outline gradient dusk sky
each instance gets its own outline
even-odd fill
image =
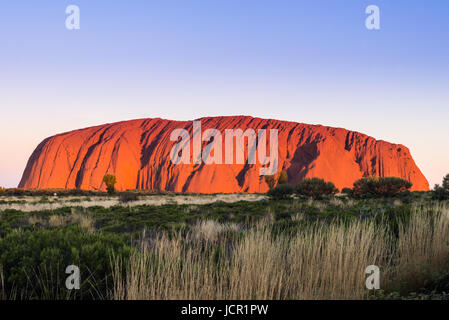
[[[444,174],[449,173],[449,1],[369,0],[293,0],[149,0],[143,1],[79,0],[3,1],[0,6],[0,186],[17,187],[28,158],[35,147],[46,137],[66,131],[105,123],[138,118],[157,117],[178,120],[189,120],[205,116],[230,115],[246,115],[347,128],[387,141],[406,145],[420,168],[431,184],[440,183]],[[380,9],[381,30],[368,30],[365,26],[365,7],[376,4]],[[69,30],[65,28],[66,8],[70,3],[80,7],[80,30]]]

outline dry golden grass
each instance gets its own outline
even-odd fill
[[[30,216],[28,219],[28,224],[33,225],[42,224],[40,225],[45,225],[47,223],[45,219],[38,217],[34,216]]]
[[[67,223],[67,218],[63,216],[57,215],[51,215],[49,218],[48,224],[53,227],[62,227],[66,225]]]
[[[195,227],[193,233],[186,235],[181,233],[173,237],[162,235],[148,243],[142,242],[142,248],[133,253],[130,260],[124,265],[119,258],[113,258],[114,280],[113,299],[365,299],[370,293],[365,287],[365,268],[370,265],[378,265],[381,271],[381,289],[387,288],[401,279],[411,285],[421,283],[429,274],[422,271],[445,272],[449,266],[449,208],[440,205],[436,208],[438,215],[434,218],[427,216],[425,207],[415,211],[409,224],[401,226],[398,241],[390,238],[387,231],[368,221],[357,221],[348,225],[338,224],[315,226],[291,236],[282,235],[274,238],[270,231],[271,220],[266,219],[255,227],[246,231],[243,239],[233,238],[230,243],[219,240],[221,251],[207,246],[209,240],[217,241],[217,234],[229,227],[215,222],[202,222]]]
[[[449,263],[449,208],[441,203],[435,206],[434,211],[441,213],[436,217],[428,214],[426,208],[418,210],[416,208],[408,227],[400,227],[397,253],[398,259],[397,278],[412,288],[422,283],[434,274],[448,269]]]
[[[76,223],[80,225],[83,228],[90,232],[96,231],[95,230],[94,225],[94,221],[92,218],[85,214],[80,213],[75,210],[72,209],[72,212],[70,217],[69,218],[72,223]]]
[[[195,299],[201,296],[206,295],[211,291],[210,287],[213,283],[212,273],[209,267],[213,264],[206,262],[207,258],[201,256],[200,247],[192,246],[185,250],[181,249],[183,240],[180,236],[170,240],[167,236],[162,236],[153,245],[151,251],[145,245],[140,252],[134,251],[127,265],[123,266],[120,259],[114,259],[114,299],[129,299],[134,300],[139,299]],[[126,275],[122,279],[122,270],[124,267],[126,271]]]
[[[8,297],[7,293],[6,295],[5,284],[5,280],[3,272],[3,268],[0,264],[0,301],[2,300],[6,300]]]
[[[78,212],[77,210],[72,208],[71,214],[68,216],[56,215],[52,215],[49,217],[48,224],[53,227],[61,227],[65,226],[70,223],[74,223],[78,224],[89,232],[95,231],[94,224],[95,220],[87,215],[88,214]],[[32,216],[28,218],[28,224],[34,225],[39,223],[43,224],[47,223],[41,218]]]
[[[193,238],[198,240],[217,241],[221,233],[222,234],[230,231],[232,232],[236,232],[240,230],[240,228],[237,224],[233,223],[222,224],[214,220],[201,220],[192,226],[191,230],[191,234]]]

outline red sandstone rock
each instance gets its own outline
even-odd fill
[[[203,193],[266,192],[268,188],[263,177],[259,175],[260,164],[253,165],[243,164],[218,164],[206,165],[182,164],[174,165],[170,160],[170,151],[176,143],[169,140],[172,130],[183,127],[192,133],[192,121],[174,121],[158,119],[143,119],[121,122],[77,130],[50,137],[41,142],[29,159],[19,187],[30,189],[56,188],[105,189],[102,179],[107,172],[117,175],[117,190],[137,189],[164,190],[182,192]],[[279,170],[287,170],[289,183],[293,185],[305,177],[318,177],[334,182],[338,188],[351,187],[354,181],[364,176],[397,176],[413,182],[412,190],[429,190],[428,182],[415,163],[405,146],[381,141],[360,133],[337,128],[268,119],[255,118],[243,116],[211,117],[201,119],[202,129],[215,128],[223,133],[223,149],[225,129],[279,129]]]

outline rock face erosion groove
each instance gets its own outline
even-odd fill
[[[193,121],[173,121],[157,118],[126,121],[82,129],[56,135],[41,142],[30,157],[18,187],[28,189],[67,188],[71,189],[106,190],[102,179],[107,172],[117,175],[117,190],[140,189],[195,193],[227,193],[246,192],[251,193],[266,192],[269,188],[259,173],[260,164],[223,164],[173,164],[170,160],[170,151],[177,142],[169,140],[172,130],[184,128],[192,135]],[[334,182],[339,189],[352,186],[354,181],[365,176],[397,176],[408,180],[413,183],[412,190],[429,190],[428,182],[414,161],[407,147],[376,139],[361,133],[338,128],[245,116],[199,118],[203,132],[210,128],[219,130],[223,136],[223,148],[225,148],[224,135],[226,129],[252,129],[256,131],[260,129],[278,129],[279,160],[278,169],[288,172],[288,182],[294,186],[302,179],[310,177],[318,177]]]

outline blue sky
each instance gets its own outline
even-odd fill
[[[449,1],[441,0],[417,1],[297,0],[293,1],[239,0],[174,0],[142,1],[58,0],[28,1],[19,0],[0,3],[0,135],[2,139],[0,158],[0,185],[9,187],[17,185],[30,154],[41,140],[48,136],[65,131],[108,122],[147,117],[187,120],[204,116],[240,114],[340,127],[362,132],[377,138],[408,146],[416,162],[433,186],[449,171],[449,19]],[[372,3],[380,8],[381,29],[373,32],[365,28],[365,8]],[[81,30],[66,30],[65,25],[65,8],[71,4],[79,5]]]

